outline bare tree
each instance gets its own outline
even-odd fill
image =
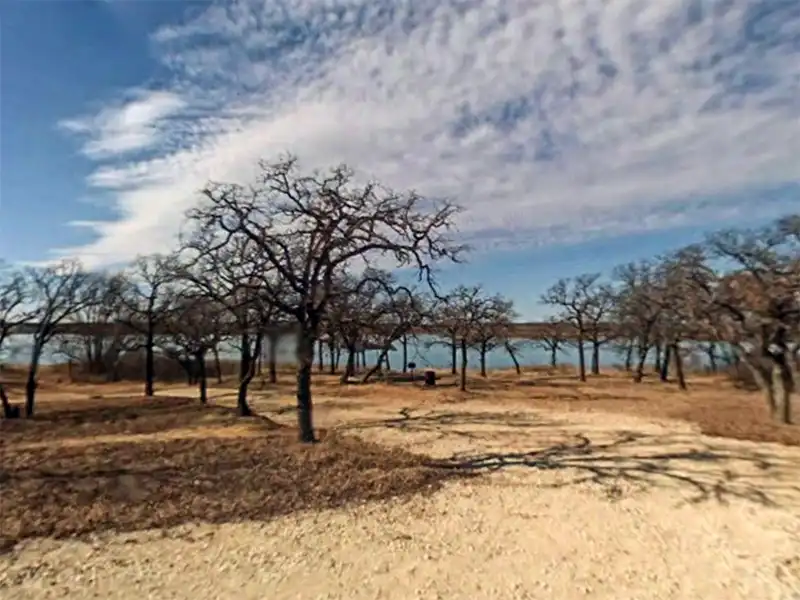
[[[419,327],[425,320],[431,316],[430,309],[432,305],[430,299],[421,294],[417,290],[394,283],[394,278],[390,277],[383,282],[383,287],[379,302],[375,308],[375,318],[367,330],[368,338],[379,348],[378,357],[375,364],[362,378],[362,382],[366,382],[381,366],[385,362],[389,370],[388,354],[395,342],[402,341],[403,363],[403,371],[407,371],[407,345],[409,336],[414,336],[414,327]]]
[[[549,359],[550,367],[555,368],[558,366],[558,353],[562,351],[568,340],[563,334],[564,324],[556,319],[551,319],[545,323],[535,343],[549,353]]]
[[[230,314],[212,300],[195,290],[188,289],[183,291],[176,300],[175,307],[165,325],[166,340],[163,346],[169,356],[186,357],[192,377],[198,385],[199,399],[203,404],[207,404],[207,376],[206,361],[208,353],[219,343],[230,324],[225,320]]]
[[[484,299],[482,308],[476,315],[473,329],[469,337],[471,344],[477,351],[479,355],[480,373],[482,377],[487,377],[487,354],[501,345],[505,348],[514,361],[519,373],[519,367],[515,354],[516,350],[509,339],[510,327],[517,315],[511,300],[497,294]]]
[[[254,254],[267,268],[257,285],[258,291],[285,314],[291,316],[297,325],[297,402],[300,437],[303,442],[315,442],[312,418],[311,384],[315,346],[327,306],[336,295],[334,284],[339,273],[381,258],[399,267],[413,267],[433,285],[431,265],[438,260],[457,260],[461,249],[445,237],[457,208],[446,202],[438,206],[414,193],[396,193],[377,184],[355,185],[353,171],[341,165],[327,173],[301,174],[296,158],[289,157],[273,163],[261,162],[257,185],[248,187],[235,184],[210,183],[202,192],[207,202],[188,213],[196,233],[210,234],[221,244],[228,244],[235,238],[247,239],[252,245]]]
[[[126,283],[120,295],[121,311],[120,322],[143,338],[142,346],[145,353],[145,380],[144,395],[154,396],[155,366],[155,343],[158,330],[168,319],[171,305],[175,298],[175,277],[176,265],[174,256],[157,254],[148,256],[138,256],[126,273]]]
[[[0,262],[0,356],[3,356],[5,343],[14,332],[19,327],[31,321],[33,314],[29,307],[24,306],[30,295],[29,283],[24,272],[12,270],[8,265]],[[0,381],[0,401],[5,419],[18,418],[20,414],[19,407],[10,404],[2,381]]]
[[[31,354],[26,384],[26,393],[25,410],[26,417],[32,417],[34,413],[38,371],[43,353],[46,346],[58,332],[59,325],[66,322],[96,301],[96,289],[93,285],[94,276],[83,270],[80,264],[76,261],[65,260],[55,265],[41,268],[31,268],[26,272],[31,286],[31,302],[35,309],[34,317],[35,327],[32,337]]]
[[[96,274],[90,284],[95,288],[90,292],[93,300],[71,316],[70,321],[90,326],[86,330],[55,335],[58,346],[58,353],[68,358],[70,362],[80,363],[90,374],[105,376],[109,381],[118,380],[118,366],[127,351],[136,349],[141,345],[123,323],[123,294],[129,282],[122,275]]]
[[[468,362],[468,348],[482,344],[478,337],[483,337],[487,344],[487,353],[490,342],[495,338],[489,335],[490,328],[497,323],[498,314],[495,303],[502,301],[498,298],[487,296],[481,285],[468,286],[460,285],[447,294],[443,308],[436,312],[442,320],[453,332],[460,351],[460,389],[465,392],[467,383],[466,373]],[[485,374],[485,352],[483,356],[482,374]]]
[[[560,308],[558,319],[568,325],[573,330],[573,335],[570,341],[576,345],[578,351],[579,365],[579,374],[581,381],[586,381],[585,341],[591,341],[595,352],[599,352],[599,342],[594,341],[599,338],[600,325],[604,312],[610,305],[598,303],[598,295],[602,292],[598,282],[600,274],[584,274],[572,279],[566,278],[560,280],[545,292],[541,299],[542,303]]]
[[[279,311],[274,299],[283,295],[283,289],[278,281],[271,281],[271,297],[262,292],[259,286],[270,275],[264,271],[269,268],[258,254],[258,246],[244,236],[232,236],[221,243],[216,236],[219,232],[211,228],[196,228],[184,239],[181,251],[182,265],[180,269],[181,277],[226,310],[230,317],[230,332],[238,338],[234,345],[240,352],[237,400],[237,410],[240,416],[248,416],[252,414],[248,401],[248,389],[257,371],[257,362],[262,353],[264,338],[269,337],[270,353],[270,374],[273,382],[278,378],[275,366],[277,339],[276,329],[279,324]]]
[[[614,271],[614,277],[618,284],[617,299],[615,310],[615,319],[620,335],[630,339],[638,349],[638,360],[634,375],[634,381],[641,382],[644,376],[645,365],[649,351],[656,342],[659,321],[662,315],[664,303],[662,298],[663,290],[657,270],[657,265],[649,261],[639,261],[619,266]]]
[[[773,417],[785,423],[792,423],[791,399],[796,386],[794,357],[798,346],[800,322],[800,217],[790,216],[758,230],[729,230],[708,236],[706,250],[710,258],[720,259],[734,267],[721,275],[706,263],[696,264],[692,274],[692,280],[706,307],[705,323],[715,336],[734,347],[737,354],[750,369],[765,396]]]

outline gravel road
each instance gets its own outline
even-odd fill
[[[449,600],[486,598],[705,599],[800,600],[800,449],[703,438],[686,425],[596,414],[556,414],[508,406],[503,414],[475,403],[468,409],[409,413],[390,427],[364,425],[364,415],[332,411],[320,416],[329,426],[351,427],[363,437],[468,462],[491,473],[480,479],[452,483],[431,497],[287,517],[268,523],[182,527],[171,531],[102,536],[90,542],[32,540],[0,559],[0,597],[18,600],[54,598],[161,599],[366,599],[445,598]],[[555,447],[547,454],[530,452]]]

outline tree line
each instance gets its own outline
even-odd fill
[[[93,373],[115,379],[121,360],[134,353],[144,354],[144,395],[154,395],[156,357],[167,357],[179,363],[198,386],[199,401],[207,402],[207,364],[212,358],[219,374],[219,348],[226,342],[238,350],[238,414],[249,416],[248,391],[263,353],[269,357],[269,381],[277,381],[275,325],[292,325],[295,331],[297,422],[302,442],[315,441],[311,387],[314,365],[335,372],[343,355],[342,383],[353,382],[360,364],[359,381],[368,381],[388,368],[390,348],[401,346],[403,372],[408,366],[408,347],[420,330],[435,328],[438,338],[427,343],[448,345],[461,388],[466,389],[467,351],[477,350],[482,377],[487,375],[487,355],[496,348],[507,352],[519,371],[518,355],[523,343],[511,337],[517,315],[512,301],[474,284],[443,290],[435,278],[439,265],[464,261],[468,249],[451,234],[460,208],[447,200],[433,201],[414,192],[398,192],[376,182],[359,183],[352,169],[342,165],[323,172],[303,172],[294,156],[259,164],[257,181],[251,185],[211,182],[204,187],[198,204],[186,213],[186,225],[173,253],[139,257],[120,272],[90,272],[72,259],[37,268],[0,268],[0,349],[21,325],[33,326],[23,415],[34,416],[38,372],[46,348],[80,362]],[[654,356],[663,380],[673,367],[680,386],[686,388],[683,360],[689,346],[702,346],[713,366],[718,359],[741,363],[752,371],[776,418],[790,423],[798,350],[800,314],[800,217],[791,215],[759,230],[726,231],[709,235],[705,241],[653,259],[619,266],[610,275],[588,274],[556,282],[539,300],[554,309],[551,324],[536,343],[547,349],[553,366],[565,345],[576,346],[581,376],[600,371],[600,350],[608,345],[622,354],[635,382],[644,379],[648,356]],[[106,324],[105,331],[63,335],[58,327],[71,322]],[[0,393],[6,418],[19,414],[0,383]],[[374,365],[365,365],[364,348],[378,351]],[[331,364],[322,364],[325,348]]]

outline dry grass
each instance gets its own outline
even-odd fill
[[[424,465],[425,458],[321,431],[322,443],[312,447],[297,444],[295,431],[265,417],[239,418],[231,410],[233,394],[228,383],[211,391],[217,402],[205,408],[192,398],[193,389],[169,387],[158,398],[136,398],[140,383],[66,385],[50,378],[43,381],[36,419],[0,422],[0,537],[12,542],[31,536],[76,536],[103,529],[124,530],[160,527],[195,521],[222,522],[269,518],[289,512],[412,494],[436,488],[449,475]],[[460,393],[452,376],[442,372],[436,389],[425,389],[415,384],[339,385],[338,378],[317,373],[315,387],[320,424],[333,427],[341,416],[326,421],[325,414],[384,417],[405,406],[429,406],[476,401],[558,411],[621,413],[656,420],[677,419],[695,424],[701,432],[710,435],[800,446],[800,428],[772,423],[760,395],[739,390],[721,377],[695,376],[687,393],[653,379],[634,385],[624,373],[607,373],[582,383],[565,370],[531,369],[518,376],[512,372],[494,372],[487,379],[471,376],[468,393]],[[254,385],[253,404],[262,413],[292,411],[293,379],[283,372],[279,385]]]
[[[321,443],[314,446],[299,445],[294,431],[263,418],[240,419],[225,407],[203,407],[190,399],[168,398],[69,401],[44,401],[36,418],[29,421],[0,421],[0,542],[7,546],[32,536],[67,537],[103,530],[122,531],[165,527],[188,522],[226,522],[267,519],[294,511],[338,506],[433,490],[450,474],[424,466],[422,458],[404,452],[321,432]]]

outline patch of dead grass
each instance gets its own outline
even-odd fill
[[[294,428],[284,428],[266,419],[239,419],[224,407],[206,407],[177,398],[114,400],[109,407],[86,402],[77,407],[43,410],[35,420],[3,423],[0,448],[0,540],[7,545],[32,536],[78,536],[101,530],[124,531],[167,527],[189,522],[226,522],[266,519],[300,510],[328,508],[436,490],[452,473],[426,466],[423,457],[320,431],[321,443],[311,446],[298,443]]]

